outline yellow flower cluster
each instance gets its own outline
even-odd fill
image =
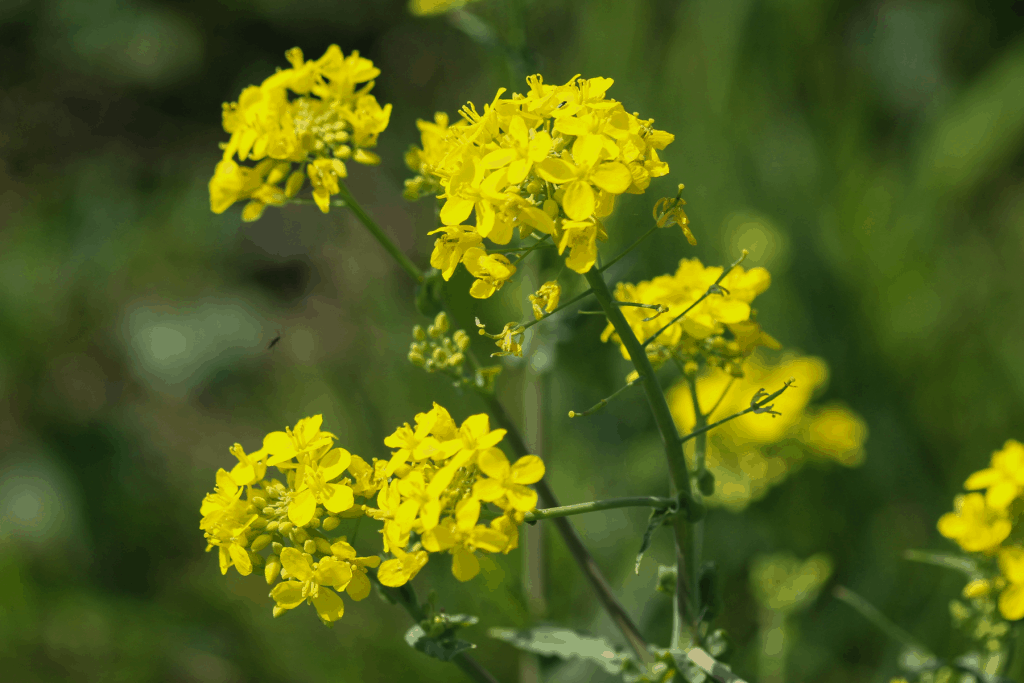
[[[515,268],[504,255],[488,253],[483,239],[502,245],[508,244],[517,226],[522,239],[537,231],[553,238],[560,255],[568,249],[567,266],[579,273],[586,273],[596,261],[596,240],[607,238],[601,219],[611,214],[616,197],[624,193],[642,194],[653,178],[668,174],[670,168],[657,156],[673,139],[672,135],[652,128],[653,121],[628,113],[620,103],[605,96],[613,81],[607,78],[573,79],[561,86],[545,84],[539,74],[527,78],[529,92],[502,99],[503,88],[481,114],[471,102],[460,111],[462,119],[450,127],[446,116],[438,113],[434,123],[419,122],[424,147],[412,150],[406,160],[418,176],[407,183],[407,196],[418,196],[439,187],[444,201],[440,214],[442,225],[430,263],[448,279],[461,262],[477,280],[470,293],[476,298],[487,298],[515,274]],[[473,224],[466,223],[475,214]]]
[[[710,432],[705,464],[716,480],[715,492],[706,502],[738,511],[760,498],[809,459],[834,461],[848,467],[860,466],[864,458],[863,444],[867,436],[867,427],[861,418],[847,408],[834,404],[816,408],[810,407],[814,393],[827,381],[828,369],[823,360],[812,357],[785,357],[777,363],[769,363],[759,354],[753,354],[744,365],[742,377],[737,378],[722,368],[711,368],[697,379],[697,398],[703,413],[715,408],[708,421],[713,422],[746,409],[758,389],[780,387],[789,378],[795,379],[794,383],[771,404],[778,414],[771,417],[749,413],[725,423]],[[684,435],[693,430],[696,424],[690,390],[684,381],[667,391],[667,398],[676,423]]]
[[[1001,591],[997,607],[1004,618],[1011,621],[1024,618],[1024,548],[1014,532],[1018,529],[1024,506],[1024,444],[1012,439],[1006,442],[1001,450],[994,452],[989,467],[974,473],[966,481],[964,487],[972,493],[958,495],[954,502],[954,511],[945,514],[938,520],[938,529],[942,535],[957,542],[962,550],[998,558],[999,575],[993,579],[972,581],[965,589],[965,597],[982,597],[994,589]]]
[[[618,283],[614,294],[618,301],[662,306],[665,312],[651,316],[651,309],[632,306],[622,306],[622,311],[638,339],[643,342],[651,338],[668,323],[685,311],[685,315],[658,335],[647,347],[647,354],[653,364],[658,365],[674,356],[683,361],[701,358],[713,366],[725,366],[733,374],[738,374],[745,358],[758,346],[779,349],[778,342],[764,331],[753,319],[755,313],[749,304],[769,287],[771,280],[767,269],[758,267],[747,270],[739,266],[733,267],[710,295],[704,296],[723,273],[723,267],[706,267],[697,259],[681,259],[677,272],[637,283]],[[609,322],[602,335],[602,341],[614,340],[619,343],[623,356],[628,359],[628,352]]]
[[[308,177],[313,189],[312,198],[323,212],[327,213],[331,195],[339,193],[339,180],[347,176],[346,159],[369,165],[377,165],[381,159],[370,149],[376,146],[378,136],[389,124],[391,105],[380,106],[370,91],[379,72],[372,62],[353,52],[346,58],[337,45],[331,45],[320,59],[306,61],[297,46],[285,54],[292,68],[279,70],[260,85],[244,88],[237,102],[223,105],[223,128],[231,135],[209,185],[211,210],[220,214],[237,201],[249,200],[242,213],[243,220],[257,220],[267,205],[279,206],[297,195]],[[253,167],[243,166],[238,162],[257,161]]]
[[[530,487],[544,476],[544,464],[535,456],[526,456],[511,465],[498,447],[505,430],[490,430],[487,414],[473,415],[457,426],[446,410],[436,404],[431,411],[416,415],[414,428],[406,423],[384,441],[394,450],[391,459],[367,461],[334,445],[335,435],[321,430],[322,416],[303,418],[294,428],[267,434],[259,451],[248,454],[236,443],[230,450],[239,462],[230,470],[218,470],[215,491],[206,496],[199,511],[208,549],[218,548],[222,574],[232,567],[245,576],[261,565],[275,601],[274,616],[308,601],[326,623],[342,618],[344,607],[339,591],[358,601],[369,595],[371,583],[367,570],[379,567],[376,578],[382,585],[397,587],[412,579],[433,553],[451,553],[453,575],[466,582],[480,571],[475,551],[508,552],[518,546],[518,526],[526,512],[536,507],[537,495]],[[365,516],[382,522],[384,561],[376,554],[360,555],[345,536],[331,536],[345,520]],[[491,503],[501,512],[486,524],[479,524],[483,503]],[[267,477],[268,467],[277,467],[285,481]]]

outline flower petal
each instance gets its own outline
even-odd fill
[[[464,548],[460,548],[453,553],[452,570],[453,575],[460,581],[465,582],[470,580],[476,576],[479,572],[480,568],[479,562],[472,552]]]
[[[289,503],[288,510],[288,516],[290,521],[298,527],[303,527],[311,521],[314,515],[316,507],[316,497],[310,489],[304,489],[298,493],[294,499]]]
[[[532,484],[538,482],[545,475],[545,467],[543,462],[538,456],[532,455],[528,455],[520,458],[512,465],[510,475],[511,481],[517,484]]]
[[[596,205],[596,199],[595,194],[588,182],[577,180],[568,185],[562,200],[563,210],[572,220],[581,221],[593,215]]]
[[[297,606],[303,602],[305,598],[303,594],[303,582],[288,580],[277,584],[270,593],[270,597],[276,601],[278,607],[285,609],[291,609]]]
[[[356,601],[360,601],[366,598],[369,594],[371,590],[371,584],[365,573],[361,571],[357,571],[353,573],[352,579],[348,584],[345,590],[349,596]]]
[[[310,580],[313,576],[313,571],[307,558],[297,549],[293,547],[288,547],[283,549],[280,555],[282,567],[287,571],[290,577],[303,582]]]
[[[341,619],[344,613],[344,602],[338,594],[329,588],[321,587],[316,597],[312,599],[313,604],[319,615],[325,622],[332,622]]]

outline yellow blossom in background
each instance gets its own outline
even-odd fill
[[[406,182],[406,197],[413,198],[435,191],[444,201],[440,214],[445,236],[438,239],[431,262],[449,280],[458,262],[464,263],[475,277],[473,297],[489,298],[516,271],[505,258],[488,253],[486,240],[501,245],[509,243],[517,227],[523,241],[535,233],[551,238],[560,255],[568,252],[566,265],[580,274],[589,271],[596,259],[596,242],[607,237],[601,220],[612,213],[616,197],[626,193],[642,194],[654,178],[668,174],[669,167],[657,154],[673,141],[673,135],[653,129],[653,123],[625,110],[622,104],[605,96],[613,81],[607,78],[573,79],[563,85],[545,84],[540,74],[527,78],[528,92],[504,98],[504,88],[480,112],[471,102],[460,110],[461,120],[450,126],[447,115],[437,114],[433,123],[419,121],[422,146],[411,149],[405,161],[418,176]],[[471,244],[468,235],[473,233],[480,241]]]
[[[983,552],[995,549],[1009,536],[1013,525],[1004,509],[991,507],[985,502],[985,497],[975,492],[964,495],[958,495],[954,501],[954,511],[944,514],[938,521],[938,530],[944,536],[957,542],[963,550],[970,552]]]
[[[1002,509],[1007,508],[1013,500],[1019,497],[1024,490],[1024,444],[1012,439],[1006,442],[1003,448],[992,455],[990,467],[973,473],[964,484],[964,489],[973,490],[986,489],[986,501],[989,506]]]
[[[760,497],[809,459],[833,461],[852,468],[863,461],[863,444],[867,437],[867,429],[862,419],[844,407],[833,405],[817,408],[811,406],[813,395],[827,382],[828,370],[823,360],[812,357],[785,356],[777,362],[770,362],[760,354],[753,354],[742,366],[743,376],[738,378],[721,368],[710,368],[697,379],[697,397],[703,413],[715,408],[708,419],[711,423],[747,409],[758,390],[775,391],[791,378],[796,381],[771,404],[778,415],[749,413],[713,429],[709,434],[705,464],[716,480],[715,492],[708,500],[709,504],[740,510]],[[691,396],[685,382],[681,381],[667,391],[667,399],[680,433],[686,434],[694,429],[696,422]]]
[[[332,45],[319,60],[305,60],[299,47],[285,53],[291,68],[279,70],[260,85],[245,88],[237,101],[223,105],[223,128],[230,136],[209,185],[211,210],[220,214],[237,201],[249,200],[242,212],[243,219],[250,221],[258,219],[267,205],[280,206],[299,194],[307,178],[312,188],[312,198],[323,212],[328,212],[331,196],[340,192],[339,181],[347,176],[346,160],[374,166],[381,160],[371,149],[376,146],[378,136],[389,124],[391,105],[380,106],[370,91],[379,71],[372,63],[355,52],[346,57],[337,45]],[[241,165],[246,161],[258,162],[252,167]]]
[[[537,494],[527,486],[541,480],[545,467],[537,456],[524,456],[511,466],[499,447],[506,430],[491,428],[487,414],[472,415],[458,425],[445,408],[435,403],[431,410],[414,416],[414,426],[404,423],[383,441],[392,451],[390,458],[368,461],[334,445],[337,437],[324,429],[321,415],[300,419],[293,428],[267,433],[260,450],[247,454],[239,443],[229,449],[237,462],[230,471],[218,470],[215,490],[204,498],[199,512],[208,550],[218,547],[222,574],[233,566],[245,576],[261,565],[275,603],[275,617],[305,602],[312,604],[323,622],[334,622],[345,614],[341,592],[358,601],[368,596],[371,586],[370,570],[376,569],[376,580],[383,586],[398,587],[413,579],[435,553],[451,554],[453,575],[465,582],[479,573],[478,552],[506,553],[516,547],[523,514],[536,506]],[[377,550],[360,550],[339,531],[363,516],[379,522],[383,559]],[[486,525],[478,522],[483,505],[492,505],[499,514]],[[437,317],[431,333],[443,334],[448,328],[446,317]],[[267,473],[276,467],[284,481]]]
[[[461,8],[474,0],[410,0],[409,5],[409,10],[413,15],[422,16],[426,16],[440,14]]]
[[[1001,549],[998,558],[998,562],[1001,574],[1008,584],[1000,594],[998,604],[1000,612],[1005,619],[1015,621],[1024,618],[1024,549],[1019,546]]]
[[[753,321],[751,302],[769,287],[771,279],[767,270],[759,267],[747,270],[739,266],[732,268],[722,280],[717,291],[704,296],[723,273],[723,267],[704,267],[698,259],[682,259],[676,272],[637,283],[618,283],[614,293],[618,301],[664,306],[667,311],[654,317],[647,308],[622,307],[623,313],[640,342],[655,338],[646,350],[653,363],[662,363],[674,354],[685,358],[702,357],[711,363],[729,365],[735,370],[758,345],[777,349],[779,344]],[[602,340],[619,342],[623,357],[628,358],[628,352],[609,323],[602,335]],[[654,338],[658,332],[685,311],[685,315]]]

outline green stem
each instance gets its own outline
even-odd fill
[[[622,252],[606,264],[599,268],[600,273],[608,269],[629,253],[645,240],[659,228],[656,224],[653,228],[639,238]]]
[[[873,605],[856,593],[843,586],[837,586],[832,590],[835,597],[848,605],[869,621],[887,636],[905,646],[919,651],[934,660],[935,656],[917,641],[913,636],[893,622]]]
[[[561,304],[555,309],[543,317],[539,319],[527,322],[522,325],[523,330],[527,329],[537,324],[577,302],[593,293],[591,289],[589,289],[569,300]]]
[[[355,199],[345,184],[339,180],[339,194],[366,229],[370,232],[385,249],[410,276],[418,283],[422,283],[424,279],[424,274],[396,245],[367,213]]]
[[[524,521],[528,522],[565,517],[597,511],[631,507],[667,508],[675,503],[675,499],[650,496],[634,496],[609,499],[541,509],[525,513]]]
[[[680,439],[681,443],[697,437],[701,437],[711,430],[727,422],[749,413],[764,410],[767,405],[791,386],[791,382],[786,382],[782,388],[751,404],[748,408],[733,414],[716,422],[697,427],[690,433]]]
[[[420,622],[425,618],[426,614],[416,595],[410,583],[398,588],[391,588],[383,586],[373,577],[373,581],[396,602],[402,605],[415,622]],[[465,653],[460,653],[450,660],[466,673],[469,678],[478,683],[498,683],[497,679],[492,675],[476,659]]]
[[[512,263],[513,267],[517,265],[521,262],[531,253],[535,250],[544,246],[555,246],[553,245],[546,245],[545,242],[550,236],[546,235],[531,246]]]
[[[583,417],[588,416],[604,408],[608,403],[634,384],[630,382],[615,391],[607,397],[602,399],[596,404],[583,412],[569,411],[568,418]]]
[[[1014,625],[1012,635],[1015,639],[1011,644],[1008,653],[1008,657],[1007,668],[1005,672],[1005,677],[1010,680],[1015,681],[1019,681],[1024,680],[1024,624],[1019,623]]]
[[[700,626],[702,607],[699,582],[703,559],[704,520],[702,519],[692,525],[689,536],[690,542],[690,561],[686,572],[692,597],[691,608],[692,638],[698,643],[702,642]],[[698,399],[695,379],[687,374],[686,379],[690,391],[695,417],[695,432],[700,431],[695,441],[695,468],[698,478],[704,471],[707,446],[707,416],[701,409]],[[693,493],[696,500],[700,501],[701,495],[699,490]],[[679,572],[677,580],[682,580],[683,573]],[[678,640],[674,645],[679,647]]]
[[[603,607],[622,634],[633,651],[642,662],[650,663],[654,660],[647,648],[647,644],[630,616],[615,596],[611,588],[594,559],[584,545],[580,537],[568,519],[564,517],[555,517],[553,522],[572,556],[594,589]],[[489,411],[499,426],[507,431],[506,437],[516,455],[521,456],[531,454],[517,428],[500,402],[493,395],[477,392],[487,405]],[[545,508],[556,508],[561,507],[557,498],[544,478],[534,486]]]
[[[592,268],[585,276],[598,301],[627,351],[643,385],[662,440],[670,474],[671,492],[685,502],[695,501],[681,440],[675,426],[666,398],[644,349],[613,299],[612,295],[600,272]],[[673,521],[677,560],[677,574],[681,577],[688,574],[683,548],[687,547],[687,538],[692,526],[686,519],[686,515],[677,515]],[[695,617],[697,613],[692,609],[690,591],[686,581],[681,578],[677,584],[677,613],[680,620],[689,614]],[[699,571],[699,567],[694,567],[691,571]]]

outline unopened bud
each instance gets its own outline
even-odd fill
[[[699,369],[698,364],[694,361],[689,361],[684,364],[683,370],[685,375],[689,377],[692,377],[696,375]]]
[[[277,513],[276,508],[268,506],[264,506],[261,510],[263,515],[271,516]]]
[[[280,522],[275,520],[268,523],[265,528],[269,532],[274,532],[279,530],[280,526]]]
[[[325,531],[330,531],[338,527],[340,523],[340,519],[334,516],[330,516],[323,520],[322,526]]]
[[[255,552],[250,551],[248,554],[250,558],[252,565],[256,567],[260,567],[264,565],[264,560],[263,556]]]
[[[465,351],[470,346],[470,336],[463,330],[457,330],[453,335],[452,339],[455,344],[461,351]]]
[[[317,551],[317,545],[312,539],[304,541],[303,548],[304,552],[311,555]]]
[[[272,552],[277,555],[280,555],[284,548],[283,544],[275,541],[271,544]]]
[[[271,555],[268,559],[264,571],[265,578],[269,586],[273,585],[277,579],[281,571],[281,565],[279,557],[275,555]]]
[[[327,555],[332,555],[331,544],[328,540],[323,538],[318,537],[314,539],[317,550],[321,553]]]
[[[713,495],[715,488],[715,477],[710,471],[706,470],[700,475],[698,482],[698,486],[701,493],[706,496],[710,496]]]
[[[539,181],[535,179],[527,183],[526,189],[529,194],[540,194],[544,189],[544,184]]]
[[[253,541],[250,548],[255,552],[259,552],[265,548],[271,543],[272,537],[268,534],[264,534],[256,537]]]
[[[315,529],[320,527],[321,523],[320,517],[314,516],[307,525],[307,527]]]
[[[290,532],[294,528],[294,524],[290,521],[280,522],[278,529],[282,534],[286,534]]]
[[[257,517],[251,524],[252,528],[257,529],[262,529],[268,526],[269,521],[263,517]]]
[[[258,509],[266,508],[267,504],[267,500],[262,496],[256,496],[251,499],[251,503]]]
[[[411,349],[407,357],[409,362],[414,365],[418,367],[425,367],[426,361],[423,355],[417,351]]]
[[[432,355],[432,359],[434,363],[439,365],[444,364],[447,360],[447,355],[443,349],[439,347],[434,349]]]
[[[450,326],[449,320],[445,311],[440,311],[435,318],[433,326],[437,328],[441,335],[445,334],[448,330]]]
[[[291,540],[297,545],[303,544],[309,537],[308,533],[301,527],[297,527],[291,530],[290,536]]]
[[[415,325],[412,332],[413,338],[417,341],[424,341],[426,338],[426,333],[421,325]]]

